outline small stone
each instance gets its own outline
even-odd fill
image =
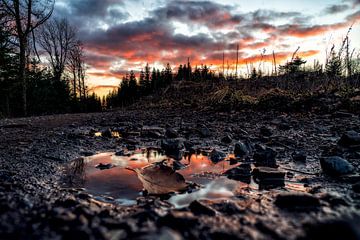
[[[258,166],[273,167],[277,167],[276,160],[277,152],[271,148],[260,145],[257,145],[255,146],[256,150],[253,156],[253,158],[255,161],[255,165]]]
[[[222,174],[226,176],[230,179],[232,179],[247,183],[249,184],[251,181],[251,165],[247,163],[244,163],[234,168],[229,169]]]
[[[92,156],[96,153],[89,151],[81,151],[80,154],[81,155],[86,157],[91,156]]]
[[[112,133],[111,129],[107,129],[101,132],[101,136],[108,138],[111,138],[112,137]]]
[[[338,142],[338,144],[344,147],[349,147],[353,146],[360,145],[360,133],[359,133],[355,131],[351,130],[343,134],[341,138]]]
[[[276,206],[280,207],[279,208],[296,210],[305,209],[312,209],[320,207],[320,203],[319,199],[312,195],[307,193],[282,193],[278,195],[277,196],[275,202],[274,202]]]
[[[360,182],[358,182],[352,185],[352,187],[353,191],[357,193],[360,193]]]
[[[227,156],[226,153],[223,152],[215,149],[213,149],[213,150],[210,154],[210,160],[215,163],[217,163],[224,160],[226,157]]]
[[[292,157],[294,161],[302,162],[306,162],[307,156],[305,152],[303,151],[296,151],[292,153]]]
[[[263,167],[256,167],[252,172],[255,182],[259,182],[259,189],[268,189],[285,186],[285,182],[284,181],[286,172],[282,171],[279,170],[275,168]]]
[[[235,144],[235,146],[234,153],[236,157],[244,157],[249,155],[250,151],[247,145],[243,142],[240,141]]]
[[[178,135],[177,131],[172,128],[167,128],[165,134],[166,137],[169,138],[177,138],[178,136]]]
[[[114,165],[110,163],[106,164],[101,163],[95,166],[95,168],[97,168],[101,170],[109,169],[115,167]]]
[[[189,208],[194,215],[201,215],[214,216],[216,215],[216,211],[210,207],[205,205],[202,203],[196,200],[189,205]]]
[[[120,150],[115,152],[115,156],[124,156],[125,154],[124,150]]]
[[[264,126],[263,125],[260,129],[260,134],[264,136],[269,137],[273,135],[272,129],[268,127]]]
[[[164,151],[169,153],[176,152],[180,151],[180,150],[184,149],[184,144],[182,140],[180,139],[166,139],[161,141],[161,147]]]
[[[228,144],[232,143],[232,137],[229,135],[224,136],[221,140],[221,142]]]
[[[351,173],[354,171],[354,167],[346,160],[338,156],[331,156],[333,157],[322,158],[320,159],[320,163],[323,171],[329,175],[336,176],[338,176]]]

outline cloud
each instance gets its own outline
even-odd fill
[[[92,69],[90,76],[101,78],[119,78],[127,71],[131,69],[140,69],[146,62],[150,64],[169,63],[176,65],[185,63],[189,56],[193,65],[207,64],[222,65],[222,55],[224,51],[227,59],[233,62],[236,55],[236,45],[240,46],[240,64],[253,63],[260,60],[267,61],[272,60],[272,55],[262,55],[256,54],[263,48],[281,47],[282,52],[277,53],[277,61],[281,62],[291,57],[292,53],[286,50],[291,48],[291,41],[282,41],[290,37],[304,39],[315,36],[320,36],[325,33],[343,28],[349,27],[351,23],[360,19],[360,11],[351,14],[342,21],[332,24],[313,24],[312,17],[302,12],[292,11],[286,12],[263,9],[247,12],[243,12],[235,6],[221,4],[210,1],[164,1],[146,12],[145,18],[135,21],[130,21],[128,10],[124,1],[114,0],[106,0],[102,1],[94,0],[79,0],[75,1],[65,0],[58,0],[56,14],[68,17],[79,29],[79,36],[84,43],[86,51],[86,61]],[[350,3],[329,6],[324,10],[329,14],[347,11],[346,6],[359,2],[352,0],[344,0]],[[186,26],[190,32],[181,32],[173,22],[179,22]],[[303,57],[317,55],[318,51],[312,50],[299,53]]]
[[[346,4],[337,4],[339,5],[334,5],[328,6],[328,7],[324,9],[324,13],[327,14],[335,14],[343,12],[351,8],[350,7],[350,6]]]

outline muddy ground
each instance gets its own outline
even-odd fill
[[[138,109],[120,110],[104,113],[63,115],[0,120],[0,239],[225,239],[360,239],[360,175],[360,145],[355,135],[351,142],[339,141],[346,132],[352,130],[360,133],[360,119],[358,115],[340,111],[327,114],[303,113],[282,113],[243,111],[221,112],[210,110],[195,110],[189,108]],[[254,163],[253,154],[257,152],[255,145],[259,144],[272,148],[277,154],[275,158],[278,171],[286,171],[286,178],[303,184],[304,189],[300,191],[279,187],[253,192],[249,190],[239,192],[236,200],[198,201],[183,209],[175,209],[165,201],[157,197],[139,197],[137,205],[128,207],[98,202],[83,189],[64,185],[64,167],[73,159],[98,152],[118,151],[122,149],[152,146],[160,146],[161,140],[169,138],[158,128],[174,130],[176,137],[183,139],[191,151],[210,151],[216,148],[229,154],[234,152],[234,145],[240,141],[248,143],[256,149],[249,153],[248,160]],[[345,166],[320,167],[320,158],[339,155],[353,167]],[[106,136],[109,130],[121,132],[121,138]],[[93,136],[95,132],[104,132],[102,137]]]

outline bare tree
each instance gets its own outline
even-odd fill
[[[74,47],[76,49],[76,39],[75,28],[71,27],[66,19],[59,20],[55,19],[47,22],[40,28],[40,32],[38,40],[39,44],[46,53],[55,78],[56,80],[60,81],[64,71],[67,63],[70,57],[70,53]]]
[[[3,9],[11,20],[13,24],[10,24],[12,27],[11,31],[15,38],[19,49],[19,79],[22,83],[23,113],[25,115],[27,115],[27,94],[26,69],[26,52],[28,48],[29,36],[30,38],[34,30],[44,23],[49,19],[52,14],[54,7],[54,0],[0,0],[2,4]]]
[[[72,85],[73,97],[76,101],[78,95],[80,99],[82,99],[86,98],[87,93],[85,83],[85,64],[84,60],[83,47],[81,42],[77,40],[77,42],[71,49],[69,53],[68,68],[72,75]]]

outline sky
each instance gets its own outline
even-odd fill
[[[168,63],[176,70],[178,65],[186,63],[188,56],[193,67],[203,64],[210,66],[212,70],[222,72],[222,57],[224,52],[226,71],[234,73],[236,58],[236,46],[239,45],[239,74],[246,74],[247,70],[246,64],[261,68],[265,71],[271,71],[272,54],[274,50],[278,65],[291,58],[293,52],[299,47],[298,55],[306,59],[309,65],[316,59],[324,63],[326,54],[334,43],[338,48],[351,25],[352,27],[350,34],[351,46],[359,50],[360,42],[360,0],[303,0],[299,1],[279,0],[210,0],[206,1],[150,0],[56,0],[54,17],[68,19],[76,28],[79,37],[84,44],[86,63],[88,64],[87,79],[90,88],[106,89],[106,86],[117,86],[122,76],[129,70],[140,71],[148,62],[151,67],[161,68]],[[264,64],[259,62],[262,57]]]

